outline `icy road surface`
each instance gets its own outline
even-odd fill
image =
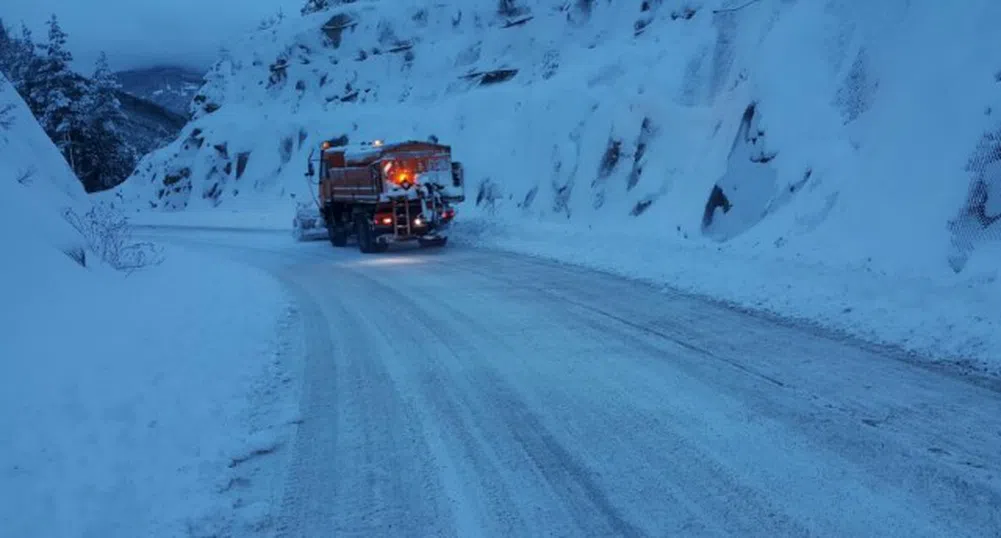
[[[441,250],[362,255],[354,248],[335,249],[326,243],[295,244],[284,234],[157,231],[171,240],[266,268],[294,291],[307,326],[308,346],[301,418],[277,534],[290,537],[648,536],[1001,536],[1001,394],[996,383],[974,382],[874,349],[601,273],[457,245]]]

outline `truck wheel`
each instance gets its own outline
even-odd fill
[[[343,247],[347,245],[348,234],[347,230],[342,226],[332,226],[328,228],[329,239],[334,247]]]
[[[368,219],[359,216],[355,221],[355,225],[359,248],[362,253],[371,253],[376,252],[376,246],[373,234],[372,226],[368,223]]]

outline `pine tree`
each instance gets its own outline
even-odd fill
[[[0,147],[6,143],[7,139],[4,133],[14,125],[14,117],[15,107],[14,103],[10,101],[8,93],[14,90],[7,90],[11,86],[4,75],[0,72]]]
[[[81,127],[74,102],[82,97],[84,93],[83,83],[70,69],[72,54],[66,49],[67,35],[61,28],[56,16],[52,15],[49,21],[48,43],[37,46],[42,55],[35,71],[27,76],[28,88],[26,95],[28,103],[37,119],[51,139],[62,152],[73,169],[77,170],[74,140],[77,136]]]
[[[125,134],[124,129],[127,119],[117,95],[120,85],[109,67],[106,54],[101,52],[96,64],[94,74],[87,87],[86,91],[76,105],[76,112],[82,123],[78,174],[88,191],[103,190],[114,186],[127,177],[132,170],[136,159],[133,151],[125,142]]]
[[[16,61],[18,43],[13,35],[2,19],[0,17],[0,73],[13,83],[13,78],[12,74],[14,65]]]
[[[13,69],[16,80],[12,79],[19,91],[23,97],[28,95],[29,83],[33,81],[36,76],[41,64],[41,60],[36,54],[36,47],[31,30],[22,21],[21,28],[21,37],[17,40],[17,44],[15,48],[15,59],[16,63]]]
[[[12,30],[0,21],[0,70],[20,94],[24,95],[28,79],[32,71],[37,65],[38,60],[34,53],[35,48],[30,31],[26,26],[22,26],[20,37],[15,36]]]
[[[11,56],[14,45],[14,37],[10,35],[10,31],[4,22],[2,18],[0,18],[0,70],[3,70],[6,62],[8,62]],[[7,75],[6,70],[4,70],[4,74]]]

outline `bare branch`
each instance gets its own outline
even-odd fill
[[[12,127],[14,120],[13,113],[15,106],[10,103],[0,105],[0,129],[5,131]]]
[[[164,261],[162,249],[153,243],[133,241],[131,227],[123,214],[105,205],[95,205],[82,216],[71,208],[64,209],[63,216],[85,239],[90,250],[115,269],[129,274],[143,268],[158,265]]]

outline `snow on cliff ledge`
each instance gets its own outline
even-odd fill
[[[643,237],[645,252],[629,268],[634,275],[673,272],[676,284],[735,300],[834,322],[841,312],[858,323],[892,309],[897,332],[887,338],[925,351],[991,358],[1001,345],[996,324],[1001,202],[1001,53],[996,46],[996,21],[1001,20],[1001,3],[991,0],[937,1],[637,0],[631,3],[551,0],[445,2],[433,4],[361,1],[302,18],[290,18],[232,45],[216,65],[192,105],[193,120],[175,143],[147,157],[114,196],[143,209],[171,210],[235,205],[246,199],[283,201],[308,196],[303,174],[305,157],[322,139],[346,135],[353,141],[438,136],[466,166],[469,199],[462,218],[478,216],[538,235],[538,230],[595,230],[582,237],[589,261],[618,237]],[[809,267],[883,276],[890,285],[911,282],[928,293],[850,313],[845,305],[792,307],[839,297],[841,290],[818,295]],[[692,251],[702,252],[707,266],[728,268],[711,278],[693,270]],[[954,303],[946,313],[921,303],[943,293]],[[797,267],[783,278],[751,267],[764,259],[770,268]],[[943,324],[961,328],[946,336],[936,330]]]

